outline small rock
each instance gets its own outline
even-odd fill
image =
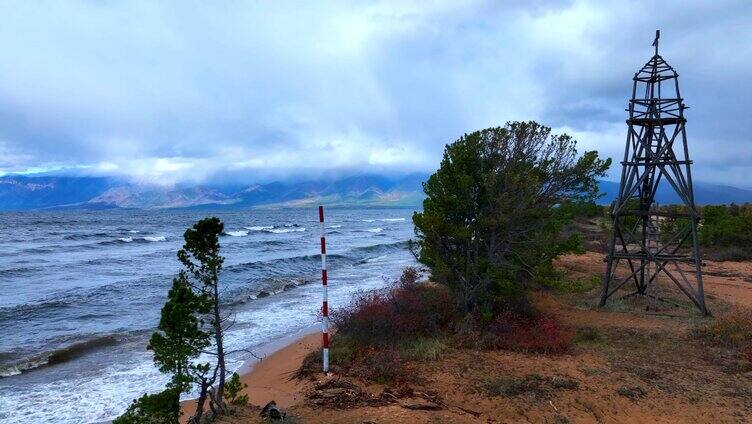
[[[276,402],[272,400],[264,406],[260,414],[261,417],[268,418],[272,421],[277,420],[281,420],[285,418],[286,414],[277,407]]]
[[[260,291],[257,295],[256,297],[260,299],[261,298],[265,298],[271,295],[270,294],[268,291]]]

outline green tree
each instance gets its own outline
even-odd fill
[[[178,393],[188,392],[195,380],[191,373],[195,371],[191,361],[200,355],[203,349],[210,345],[210,335],[201,329],[200,322],[196,314],[208,313],[210,305],[205,298],[194,293],[187,280],[185,272],[181,271],[177,277],[173,279],[173,284],[168,294],[168,299],[162,309],[158,331],[152,334],[148,348],[154,352],[154,360],[160,370],[164,373],[171,373],[172,377],[168,387],[176,389]]]
[[[423,185],[426,196],[422,212],[416,212],[413,217],[417,239],[414,245],[419,260],[431,268],[433,279],[459,292],[464,312],[492,314],[495,306],[522,294],[527,281],[548,270],[554,257],[578,247],[576,238],[560,240],[559,233],[571,214],[561,212],[560,206],[568,202],[591,202],[598,194],[597,177],[604,175],[610,164],[610,159],[600,160],[595,150],[577,156],[576,141],[566,134],[552,136],[551,129],[534,122],[510,122],[504,126],[473,132],[446,146],[440,167]]]
[[[246,405],[249,400],[248,394],[239,394],[242,390],[248,387],[248,385],[241,382],[239,374],[233,373],[230,379],[226,384],[226,397],[231,404],[236,405]]]
[[[173,281],[167,300],[162,309],[157,331],[152,334],[148,347],[154,354],[154,362],[162,372],[172,374],[165,391],[155,394],[147,394],[134,401],[125,413],[114,422],[122,424],[178,423],[180,414],[179,401],[180,394],[189,392],[195,383],[199,387],[199,395],[196,411],[188,422],[199,423],[204,415],[204,405],[208,402],[214,417],[227,411],[224,400],[225,380],[225,352],[223,344],[223,333],[227,318],[221,314],[219,291],[219,275],[224,259],[220,254],[219,236],[223,231],[223,225],[218,218],[206,218],[187,229],[184,235],[185,243],[177,255],[184,268]],[[237,394],[241,389],[238,381],[233,383],[231,400],[243,399]],[[215,357],[215,361],[195,362],[202,353]]]
[[[204,308],[201,320],[207,327],[207,332],[213,340],[213,350],[210,354],[216,358],[216,363],[212,365],[208,363],[194,368],[194,377],[199,385],[199,397],[196,411],[192,419],[196,422],[200,422],[205,402],[209,397],[209,406],[214,416],[226,413],[227,409],[224,399],[226,369],[223,336],[227,317],[222,316],[219,287],[219,276],[224,260],[220,253],[219,236],[224,232],[224,225],[217,217],[201,219],[184,233],[184,244],[177,254],[179,261],[184,265],[186,275],[192,276],[191,286],[201,299],[201,303]]]
[[[736,247],[746,249],[752,248],[752,213],[750,213],[750,205],[744,205],[740,206],[733,204],[731,206],[721,205],[707,205],[702,208],[702,224],[699,230],[699,241],[703,246],[712,247]]]

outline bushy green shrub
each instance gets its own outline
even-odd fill
[[[226,382],[225,387],[225,395],[229,402],[234,405],[238,405],[242,406],[247,404],[249,400],[248,394],[239,394],[242,390],[248,387],[248,385],[241,382],[240,377],[237,373],[233,373],[230,379]]]
[[[112,424],[178,424],[180,415],[180,405],[179,400],[180,392],[180,388],[169,388],[160,393],[152,394],[145,394],[141,397],[133,401],[124,414],[114,420]]]
[[[699,231],[699,236],[700,242],[703,246],[714,247],[739,247],[747,249],[752,247],[752,205],[746,204],[742,206],[733,204],[729,206],[723,205],[709,205],[702,208],[702,224]]]

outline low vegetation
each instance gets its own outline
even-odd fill
[[[695,331],[695,335],[699,338],[713,345],[719,346],[727,348],[738,349],[740,353],[740,357],[752,363],[752,309],[736,307],[738,308],[733,308],[719,316],[710,322],[699,326]]]
[[[553,391],[560,390],[576,390],[579,386],[579,382],[567,377],[546,377],[536,374],[529,374],[521,378],[505,376],[497,377],[488,377],[481,383],[480,388],[482,392],[490,396],[498,396],[513,397],[523,395],[528,395],[537,398],[543,398]]]
[[[405,270],[400,278],[383,291],[369,292],[357,295],[350,306],[333,312],[331,319],[337,330],[330,347],[333,370],[342,375],[351,375],[374,381],[391,382],[410,379],[403,366],[407,360],[435,360],[448,348],[447,338],[451,327],[458,317],[456,302],[447,287],[419,282],[419,271],[410,267]],[[320,352],[309,355],[298,376],[306,376],[320,370]]]

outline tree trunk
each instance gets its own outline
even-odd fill
[[[188,424],[200,424],[203,413],[204,404],[206,400],[207,394],[207,388],[205,382],[202,382],[201,386],[200,395],[197,401],[196,411],[193,416],[189,419]]]
[[[217,351],[217,357],[219,372],[219,382],[216,391],[216,397],[214,400],[221,413],[225,411],[224,398],[223,400],[225,381],[226,369],[223,342],[223,335],[222,322],[220,312],[220,302],[218,290],[218,277],[215,272],[214,279],[214,283],[213,287],[214,293],[214,321],[215,339]]]

